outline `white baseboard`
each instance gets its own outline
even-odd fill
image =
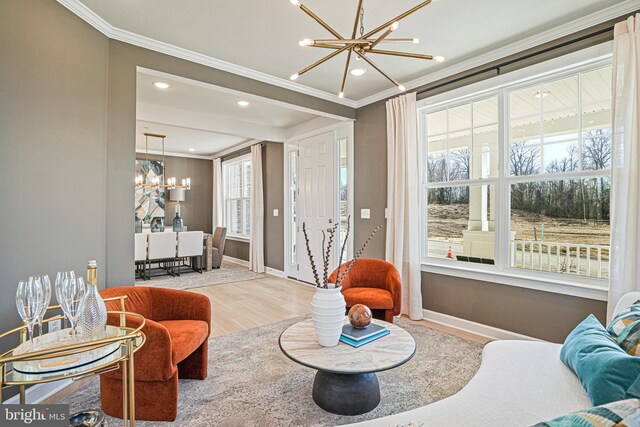
[[[434,311],[423,309],[423,318],[428,321],[450,327],[462,331],[488,338],[494,340],[520,340],[543,341],[536,338],[510,331],[486,325]]]
[[[265,267],[265,270],[266,274],[267,274],[281,278],[285,278],[285,273],[282,271],[269,267]]]
[[[63,380],[46,383],[37,384],[30,387],[25,391],[25,399],[27,404],[37,404],[68,386],[74,381],[70,379]],[[19,394],[17,394],[3,402],[5,404],[19,404]]]
[[[247,267],[249,267],[249,263],[248,261],[224,255],[223,258],[223,260],[227,261],[240,265]]]

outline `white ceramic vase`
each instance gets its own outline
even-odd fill
[[[326,347],[332,347],[338,344],[344,323],[345,315],[346,303],[341,291],[341,287],[331,287],[326,289],[322,288],[316,288],[316,292],[311,301],[311,308],[317,339],[319,344]]]

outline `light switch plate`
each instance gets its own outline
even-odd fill
[[[370,213],[370,209],[361,209],[361,219],[369,219],[371,218]]]
[[[278,217],[279,215],[279,210],[277,209],[273,209],[273,215],[274,217]]]
[[[388,217],[388,208],[385,208],[385,219],[389,218]]]

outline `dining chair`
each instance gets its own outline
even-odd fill
[[[135,234],[134,251],[134,256],[135,260],[136,272],[140,278],[146,279],[147,243],[147,234],[137,233]]]
[[[204,233],[201,231],[188,231],[178,233],[177,240],[177,267],[176,272],[178,276],[180,275],[182,266],[189,266],[195,271],[197,271],[202,274],[203,254],[203,247]],[[188,257],[192,260],[189,265],[183,263]],[[197,268],[194,262],[194,258],[198,258],[198,266]]]
[[[159,232],[157,233],[150,233],[148,236],[148,259],[147,263],[149,267],[149,271],[147,273],[147,278],[151,278],[151,264],[157,262],[160,268],[165,270],[169,275],[175,275],[174,269],[176,258],[176,249],[177,233],[173,232]]]

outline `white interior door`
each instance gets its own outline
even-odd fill
[[[296,245],[297,246],[298,280],[314,283],[314,278],[306,247],[303,231],[303,223],[305,223],[316,267],[321,281],[323,276],[322,237],[322,231],[332,226],[329,220],[336,220],[337,182],[336,183],[337,166],[334,136],[334,132],[328,132],[299,141],[298,155],[298,183],[297,216],[298,229]],[[336,236],[329,266],[329,275],[335,263],[335,248],[338,244]]]

